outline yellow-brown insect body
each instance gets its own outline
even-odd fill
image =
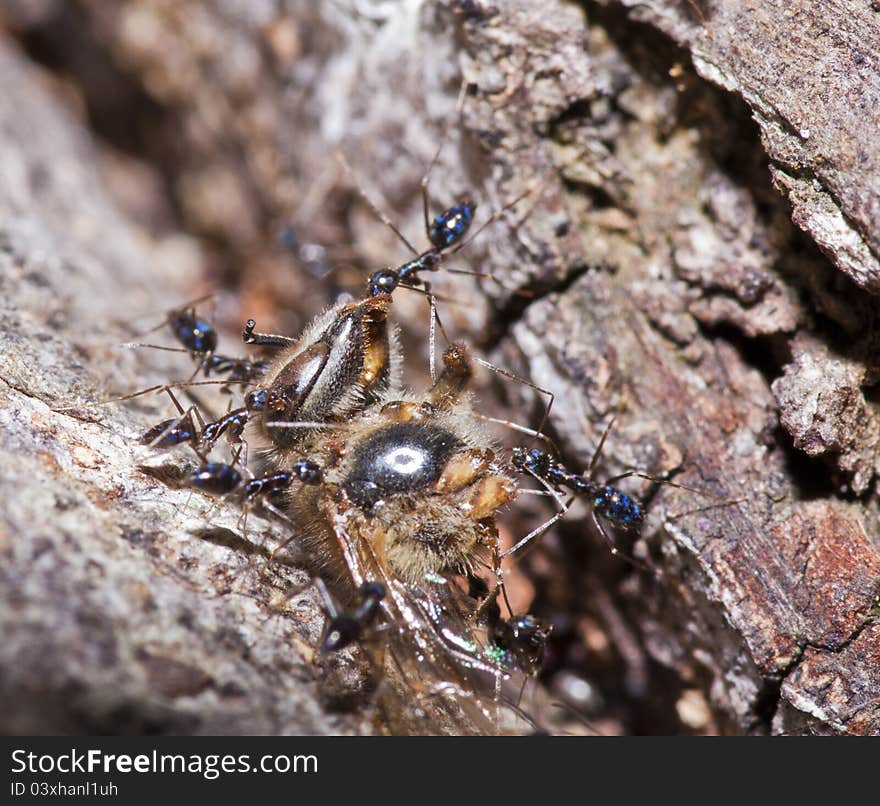
[[[385,573],[416,585],[428,574],[468,574],[490,555],[497,539],[495,512],[514,498],[516,487],[495,462],[493,451],[480,440],[470,408],[464,400],[453,410],[438,409],[427,400],[408,399],[379,404],[350,423],[343,446],[331,444],[319,506],[329,532],[332,526],[329,510],[336,519],[341,508],[346,513],[348,533],[369,543]]]
[[[333,423],[368,406],[397,385],[400,365],[395,331],[386,323],[390,298],[384,295],[330,308],[315,319],[296,343],[276,356],[266,375],[267,400],[264,414],[258,421],[256,429],[260,442],[280,452],[303,439],[307,430],[294,427],[273,427],[273,423],[298,422]]]
[[[386,592],[377,622],[384,627],[381,657],[374,657],[375,667],[398,681],[387,689],[410,692],[404,697],[381,696],[387,725],[394,721],[400,730],[415,731],[421,712],[431,712],[454,732],[476,725],[481,732],[494,729],[488,712],[498,704],[475,693],[497,684],[510,673],[490,657],[450,580],[453,576],[470,574],[480,566],[493,568],[498,555],[496,512],[514,499],[517,487],[496,457],[482,421],[474,414],[466,387],[473,373],[466,348],[454,344],[444,352],[444,369],[431,388],[421,394],[405,393],[399,388],[399,349],[387,322],[388,298],[380,296],[332,309],[317,319],[292,348],[279,355],[268,375],[266,409],[256,414],[252,429],[261,437],[268,462],[279,472],[304,459],[321,467],[321,484],[294,487],[283,504],[314,570],[327,580],[340,602],[350,605],[363,582],[379,583]]]

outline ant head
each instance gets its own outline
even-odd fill
[[[491,626],[491,637],[494,645],[509,656],[510,661],[528,674],[534,674],[540,669],[547,641],[552,631],[552,625],[547,625],[534,615],[513,615],[509,620],[501,620]]]
[[[248,411],[259,411],[265,409],[268,401],[268,389],[257,389],[247,394],[244,399],[245,407]]]
[[[361,625],[356,619],[345,615],[340,615],[331,619],[328,625],[326,634],[321,643],[320,652],[333,652],[344,648],[359,638],[361,634]]]
[[[477,205],[468,199],[463,199],[458,203],[440,213],[431,223],[428,234],[432,245],[437,249],[445,249],[451,247],[462,239],[466,233],[473,219]]]
[[[543,646],[552,631],[552,625],[546,624],[537,617],[531,614],[524,614],[526,615],[514,616],[509,620],[509,625],[515,638],[521,641],[531,643],[533,647]]]
[[[398,287],[400,279],[398,273],[392,269],[386,268],[375,272],[369,277],[368,286],[370,295],[374,297],[383,294],[391,294]]]
[[[512,452],[512,463],[515,470],[528,472],[541,478],[545,477],[549,471],[552,463],[551,457],[546,453],[537,448],[527,449],[520,447],[513,447]]]

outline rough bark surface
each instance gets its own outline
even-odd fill
[[[439,206],[465,190],[478,197],[482,217],[531,189],[531,195],[480,234],[457,260],[499,281],[438,280],[442,315],[447,330],[556,395],[548,427],[571,467],[587,468],[606,424],[615,417],[597,472],[611,476],[633,466],[711,495],[632,478],[627,488],[648,498],[650,514],[639,541],[621,546],[656,571],[649,574],[612,556],[586,510],[574,511],[523,563],[536,593],[530,607],[556,623],[546,677],[550,690],[608,729],[639,732],[880,733],[880,555],[877,548],[876,298],[880,285],[880,169],[876,148],[880,16],[868,3],[696,2],[584,3],[476,2],[174,4],[153,0],[56,4],[19,1],[4,22],[52,78],[51,97],[8,42],[0,55],[13,91],[0,99],[3,319],[3,522],[2,695],[8,730],[357,731],[369,729],[362,710],[341,717],[322,706],[310,654],[322,620],[312,601],[286,597],[302,573],[282,566],[266,584],[228,506],[205,518],[182,495],[142,473],[130,437],[168,414],[146,405],[51,411],[181,373],[179,363],[134,358],[113,346],[131,334],[112,320],[161,310],[194,294],[200,269],[226,289],[217,316],[234,329],[248,315],[292,334],[339,288],[360,293],[367,269],[400,262],[408,254],[364,204],[333,156],[341,148],[363,185],[418,247],[423,242],[418,180],[442,141],[446,144],[428,185]],[[506,383],[481,391],[485,407],[536,427],[541,409],[528,389]],[[427,327],[424,300],[396,295],[395,310],[408,325],[413,384],[424,360],[416,345]],[[65,100],[99,138],[91,145],[58,107]],[[279,530],[254,518],[248,530],[270,545]],[[523,531],[541,507],[530,503],[511,526]]]
[[[261,554],[241,538],[235,510],[223,506],[206,519],[204,502],[190,501],[188,493],[170,489],[140,467],[162,465],[135,441],[148,425],[170,416],[167,401],[143,400],[135,407],[91,407],[87,403],[189,373],[186,363],[147,364],[117,346],[133,334],[125,319],[134,313],[155,321],[171,300],[183,300],[185,273],[196,273],[190,249],[181,244],[152,242],[126,220],[101,186],[97,152],[84,133],[55,103],[17,50],[0,42],[2,147],[0,151],[0,446],[3,460],[0,530],[0,628],[4,637],[0,658],[0,729],[5,733],[350,733],[371,729],[363,713],[336,717],[325,708],[313,656],[323,617],[310,597],[289,598],[288,591],[308,578],[300,571],[275,564],[268,580],[261,579]],[[258,545],[274,546],[285,534],[252,516],[248,535]]]

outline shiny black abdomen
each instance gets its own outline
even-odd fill
[[[370,509],[385,497],[398,493],[414,492],[436,482],[443,470],[448,459],[462,444],[458,438],[438,426],[409,422],[394,424],[379,430],[355,446],[355,460],[352,468],[342,485],[349,497],[361,508]]]

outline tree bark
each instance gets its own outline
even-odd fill
[[[323,617],[310,598],[303,618],[283,596],[302,576],[285,566],[268,588],[236,539],[236,511],[220,506],[210,518],[226,529],[197,541],[198,513],[179,523],[186,496],[138,472],[129,437],[168,414],[113,406],[76,417],[49,408],[100,397],[99,377],[121,392],[145,384],[144,368],[121,362],[111,318],[160,311],[194,293],[199,255],[211,283],[236,291],[222,296],[218,319],[234,328],[247,316],[293,334],[340,288],[360,294],[368,270],[402,262],[408,253],[374,216],[333,154],[341,149],[364,188],[418,247],[424,242],[419,179],[442,143],[428,187],[436,208],[465,191],[477,196],[482,220],[524,193],[528,196],[484,230],[455,261],[496,279],[437,278],[445,330],[555,395],[548,428],[572,470],[588,468],[605,427],[614,421],[597,468],[600,479],[634,467],[687,488],[631,479],[621,483],[648,502],[648,519],[638,541],[615,540],[653,573],[613,557],[586,508],[571,513],[522,564],[536,593],[529,606],[556,624],[545,680],[551,691],[615,732],[880,733],[877,514],[876,297],[880,285],[877,129],[880,16],[865,3],[609,2],[583,4],[510,2],[288,3],[167,4],[156,0],[111,4],[82,0],[7,19],[28,53],[65,79],[102,147],[87,146],[7,48],[3,56],[20,85],[19,104],[3,99],[5,241],[5,441],[4,596],[3,696],[15,730],[354,731],[369,729],[363,710],[340,716],[322,707],[309,656]],[[480,390],[482,408],[535,428],[542,415],[531,389],[488,378]],[[413,385],[424,383],[425,301],[395,294]],[[131,177],[147,174],[153,205],[130,192]],[[115,153],[111,200],[95,176]],[[510,525],[523,534],[540,508],[530,503]],[[152,379],[180,365],[150,357]],[[595,696],[577,699],[578,678]]]

